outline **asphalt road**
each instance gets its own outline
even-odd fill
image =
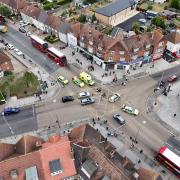
[[[35,130],[37,130],[36,112],[34,106],[29,106],[21,109],[21,111],[17,114],[8,115],[4,116],[1,115],[0,118],[0,138],[6,137],[14,135],[16,135],[27,132]]]
[[[52,73],[56,71],[59,67],[44,54],[37,50],[32,46],[29,38],[22,33],[18,31],[14,28],[12,24],[9,24],[8,29],[9,27],[9,31],[7,33],[3,34],[0,35],[3,39],[4,39],[9,43],[10,43],[15,47],[19,49],[21,51],[26,55],[30,57],[34,61],[42,67],[48,72],[51,74]]]
[[[166,71],[156,73],[150,76],[152,77],[152,78],[158,81],[162,79],[162,80],[165,79],[166,79],[170,76],[175,74],[180,77],[180,65],[178,65],[170,69],[164,70]]]

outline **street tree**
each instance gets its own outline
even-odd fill
[[[31,86],[30,85],[34,84],[36,80],[36,76],[32,73],[28,72],[25,72],[23,76],[23,78],[27,87],[27,88]]]
[[[180,1],[178,0],[171,0],[170,7],[180,10]]]
[[[85,23],[86,21],[86,15],[82,14],[78,17],[78,21],[82,23]]]
[[[140,30],[140,24],[138,22],[134,22],[132,25],[133,32],[134,30],[137,34]]]
[[[95,12],[92,16],[92,20],[91,18],[92,22],[92,23],[97,20],[96,15],[95,17]]]
[[[0,14],[8,18],[11,14],[11,12],[9,8],[5,6],[2,6],[1,4],[0,9]]]
[[[152,19],[152,24],[156,25],[157,26],[163,28],[161,29],[165,29],[166,25],[165,24],[165,19],[164,21],[163,17],[160,17],[158,16]]]

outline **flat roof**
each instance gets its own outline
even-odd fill
[[[40,38],[34,35],[31,35],[30,38],[34,39],[34,40],[43,45],[43,44],[47,43]]]
[[[180,167],[180,157],[172,151],[166,147],[163,147],[160,152],[162,152],[160,153],[164,156],[179,167]]]
[[[60,57],[64,56],[64,54],[60,52],[60,51],[53,47],[49,47],[51,48],[48,48],[48,52],[49,51]]]
[[[96,13],[102,14],[102,15],[110,17],[130,7],[135,4],[135,1],[133,0],[117,0],[117,1],[106,6],[101,8],[98,8],[96,11]]]

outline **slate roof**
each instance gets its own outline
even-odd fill
[[[64,22],[62,25],[63,26],[60,26],[59,32],[66,34],[71,27],[71,24],[69,23]]]
[[[38,16],[38,21],[43,22],[41,23],[45,23],[46,20],[48,16],[47,12],[43,11],[41,11],[39,17]]]
[[[104,7],[100,8],[97,9],[96,12],[97,13],[101,14],[105,16],[111,17],[111,16],[116,14],[132,6],[133,4],[134,6],[134,0],[117,0],[117,1],[108,5]]]

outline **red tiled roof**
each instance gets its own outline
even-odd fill
[[[67,177],[72,176],[76,174],[76,170],[74,165],[74,161],[72,157],[71,150],[70,142],[67,136],[61,137],[57,136],[51,137],[45,144],[42,140],[41,142],[42,139],[30,136],[28,136],[20,139],[16,145],[0,144],[0,157],[2,161],[0,161],[0,176],[4,177],[6,179],[10,179],[9,173],[10,174],[11,169],[16,169],[18,173],[18,180],[24,180],[25,173],[25,169],[30,168],[28,167],[36,166],[38,172],[39,178],[40,179],[45,180],[49,180],[53,179],[54,180],[58,180]],[[61,163],[62,171],[63,172],[56,176],[51,176],[50,171],[49,162],[58,159],[59,159]],[[12,148],[12,146],[17,146],[17,148]],[[18,148],[22,147],[23,149],[21,150]],[[42,143],[42,144],[41,148],[39,145]],[[8,150],[6,154],[6,149]],[[36,143],[39,142],[38,144]]]
[[[176,31],[174,32],[172,32],[168,35],[167,35],[166,39],[174,44],[176,44],[180,43],[180,32]]]
[[[0,64],[4,64],[3,63],[11,61],[10,57],[5,54],[1,49],[0,51]]]
[[[25,14],[26,14],[26,15],[37,19],[38,18],[41,11],[38,7],[36,7],[33,5],[29,5],[25,7],[20,11]]]
[[[10,0],[8,4],[8,5],[14,9],[19,10],[24,8],[27,4],[26,0]]]
[[[161,40],[163,40],[164,37],[160,29],[156,29],[158,30],[154,30],[152,38],[153,40],[153,45],[156,46],[158,45]]]

